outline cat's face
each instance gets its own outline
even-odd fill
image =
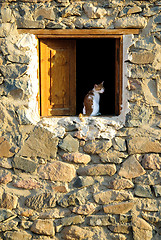
[[[99,93],[103,93],[105,89],[104,89],[103,85],[104,81],[103,82],[99,84],[95,84],[94,86],[94,90]]]

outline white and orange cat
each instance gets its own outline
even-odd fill
[[[97,85],[98,84],[95,84],[93,89],[90,91],[88,93],[85,97],[84,100],[83,115],[94,116],[100,115],[99,108],[100,108],[99,104],[100,98],[100,94],[104,92],[104,90],[105,90],[103,86],[104,80],[103,82]]]

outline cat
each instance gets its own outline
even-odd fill
[[[100,93],[104,93],[105,90],[103,86],[104,80],[103,82],[97,85],[98,84],[95,84],[93,89],[90,91],[88,93],[85,97],[84,100],[83,115],[92,116],[97,116],[102,114],[99,111],[99,109]]]

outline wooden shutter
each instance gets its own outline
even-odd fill
[[[118,115],[119,115],[121,111],[122,97],[122,69],[123,65],[122,61],[123,57],[123,38],[121,37],[115,39],[115,114]]]
[[[40,39],[40,84],[41,106],[41,116],[66,115],[76,115],[76,47],[75,40],[69,40],[47,39]]]

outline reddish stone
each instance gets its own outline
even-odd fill
[[[30,180],[19,180],[14,183],[13,182],[13,186],[18,187],[16,188],[30,189],[28,190],[40,188],[41,186],[42,185],[38,182],[32,179],[28,179]]]
[[[77,153],[67,153],[63,154],[62,158],[67,161],[76,163],[80,163],[87,164],[91,161],[91,157],[89,155],[81,153],[75,152]]]

